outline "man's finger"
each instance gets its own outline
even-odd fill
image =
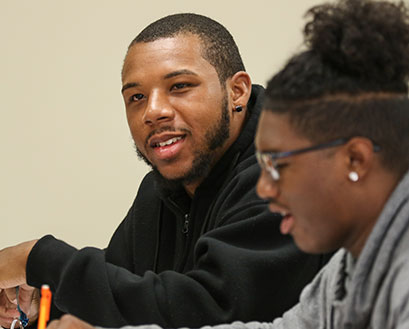
[[[0,316],[10,317],[14,317],[19,316],[19,312],[18,312],[16,304],[11,302],[10,301],[7,296],[5,291],[3,289],[0,294]]]
[[[10,302],[15,304],[17,303],[16,296],[16,289],[14,288],[8,288],[3,290],[6,296]]]
[[[0,326],[4,328],[8,328],[12,325],[11,324],[14,319],[15,318],[19,317],[19,312],[18,312],[16,304],[12,303],[8,298],[5,290],[1,290],[0,293]]]
[[[35,288],[27,285],[22,285],[19,287],[18,298],[18,302],[20,307],[22,311],[28,315],[30,310],[34,292]]]
[[[12,323],[15,318],[16,317],[12,317],[0,316],[0,326],[4,328],[10,328],[10,327]]]

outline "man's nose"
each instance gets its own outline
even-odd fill
[[[261,170],[261,173],[258,180],[256,188],[257,193],[260,198],[265,199],[275,199],[277,198],[279,194],[279,190],[277,182],[273,180],[270,173],[269,173],[265,170]]]
[[[160,91],[153,91],[149,97],[145,111],[143,119],[144,123],[148,125],[153,125],[162,122],[171,121],[174,117],[174,110],[168,99],[164,93]]]

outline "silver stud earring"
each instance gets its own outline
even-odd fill
[[[359,180],[359,176],[357,172],[353,171],[351,171],[350,173],[349,171],[348,178],[351,180],[349,181],[356,182]]]

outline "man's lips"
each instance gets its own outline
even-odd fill
[[[183,146],[186,138],[186,134],[169,132],[165,132],[160,134],[154,135],[148,140],[148,144],[151,150],[153,150],[151,161],[154,163],[157,161],[164,161],[168,162],[177,158],[183,150]],[[157,162],[156,165],[160,165]]]
[[[148,146],[152,147],[159,146],[156,144],[168,142],[170,139],[180,137],[184,138],[187,135],[191,135],[191,133],[188,129],[184,128],[175,128],[171,126],[165,126],[160,128],[152,130],[147,136],[145,142],[145,147],[149,147]]]
[[[153,148],[160,147],[165,147],[175,143],[185,138],[186,134],[174,134],[164,133],[166,134],[155,135],[149,139],[148,144],[149,146]]]

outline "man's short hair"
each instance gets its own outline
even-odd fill
[[[135,39],[130,44],[128,49],[137,43],[146,42],[151,42],[161,38],[170,38],[180,34],[192,34],[198,36],[202,44],[202,57],[206,60],[214,67],[222,84],[229,78],[233,76],[236,72],[245,70],[238,48],[232,36],[223,25],[206,16],[190,13],[180,13],[164,17],[152,23],[139,33]]]

